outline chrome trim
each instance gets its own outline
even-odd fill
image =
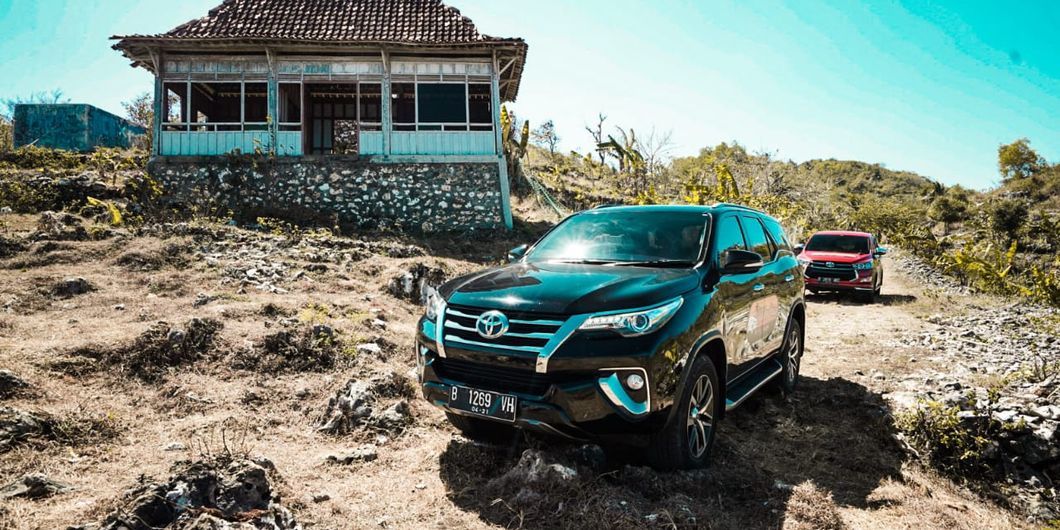
[[[475,346],[525,352],[538,353],[542,351],[542,348],[527,346],[513,346],[498,344],[493,344],[468,340],[452,335],[448,335],[444,337],[446,341]]]
[[[614,405],[619,406],[636,416],[641,416],[651,411],[651,395],[650,382],[646,370],[641,367],[618,367],[601,369],[597,371],[612,373],[609,377],[598,378],[598,384],[602,391]],[[646,401],[642,403],[638,403],[631,398],[626,391],[623,382],[617,377],[619,371],[639,371],[643,375],[645,383]],[[621,396],[615,392],[614,386],[617,386]]]
[[[763,386],[771,381],[777,376],[783,372],[783,366],[780,362],[773,359],[777,364],[776,370],[771,374],[756,385],[747,392],[737,401],[731,401],[726,396],[726,403],[725,408],[726,412],[733,410],[754,394]]]
[[[573,315],[562,325],[540,351],[537,358],[535,369],[537,373],[546,373],[550,356],[564,344],[581,326],[592,314]]]
[[[561,326],[564,321],[546,320],[531,320],[509,319],[510,323],[526,324],[533,325],[540,325]],[[477,319],[478,316],[465,313],[452,309],[447,309],[448,312],[453,315],[471,319]],[[483,312],[489,311],[493,309],[483,309]]]
[[[554,335],[550,333],[522,333],[508,332],[503,335],[503,337],[529,338],[534,339],[549,339]],[[466,326],[453,321],[449,321],[445,323],[445,327],[470,332],[477,332],[477,329]]]
[[[447,303],[443,300],[440,308],[436,316],[436,322],[435,343],[437,352],[440,358],[446,358],[446,353],[444,345],[444,336],[445,315],[448,308]]]

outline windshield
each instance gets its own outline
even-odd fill
[[[805,250],[816,251],[859,254],[865,254],[869,253],[869,239],[863,236],[841,235],[819,234],[814,236],[806,243]]]
[[[534,261],[565,261],[589,263],[642,264],[681,264],[690,266],[698,262],[709,220],[705,214],[696,212],[653,211],[595,211],[575,216],[558,226],[536,245],[527,258]]]

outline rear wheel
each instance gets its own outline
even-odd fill
[[[465,436],[472,440],[491,443],[509,443],[516,434],[516,430],[512,426],[488,420],[470,417],[446,412],[446,416],[449,422]]]
[[[712,361],[704,356],[700,356],[694,361],[688,381],[675,404],[678,408],[675,417],[658,433],[653,437],[649,449],[649,459],[654,467],[664,470],[705,467],[708,463],[715,435],[716,423],[723,409],[724,397],[720,392],[720,386],[717,372]]]

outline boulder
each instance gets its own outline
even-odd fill
[[[4,498],[23,497],[33,499],[43,498],[48,497],[71,490],[71,486],[51,479],[42,473],[32,473],[24,475],[20,478],[0,488],[0,498]]]

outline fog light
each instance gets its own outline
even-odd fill
[[[644,386],[645,380],[641,375],[633,373],[629,375],[626,379],[626,385],[630,390],[637,391],[641,390]]]

